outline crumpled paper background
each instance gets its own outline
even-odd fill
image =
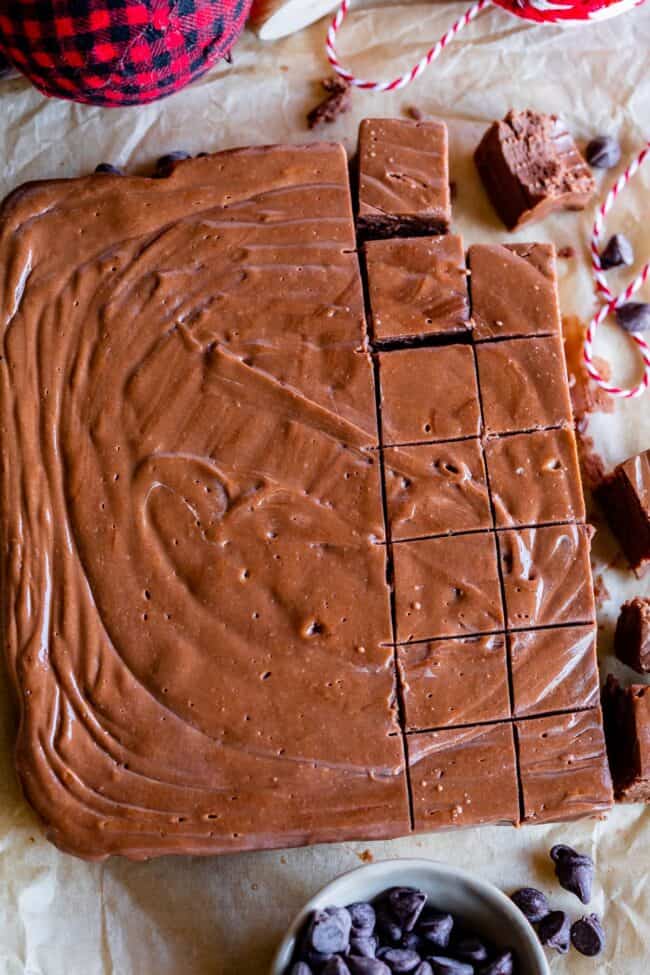
[[[0,975],[262,975],[290,918],[323,883],[368,859],[418,854],[469,867],[508,890],[525,883],[539,885],[577,917],[581,904],[557,888],[546,852],[554,841],[572,844],[594,856],[598,875],[591,909],[604,915],[609,945],[600,959],[553,958],[553,973],[647,975],[650,959],[650,807],[617,807],[606,821],[513,829],[503,827],[415,837],[392,842],[346,845],[208,859],[163,859],[147,863],[86,864],[58,852],[43,839],[37,822],[21,796],[11,762],[15,715],[3,672],[0,682]],[[506,238],[478,184],[470,154],[488,122],[513,105],[561,113],[579,141],[603,130],[619,137],[628,156],[650,136],[650,3],[622,17],[584,28],[530,27],[498,10],[486,13],[454,42],[428,73],[404,91],[386,95],[354,94],[352,111],[327,128],[309,133],[304,114],[320,97],[317,82],[328,73],[323,49],[325,22],[285,40],[266,46],[247,33],[236,47],[233,66],[222,65],[192,87],[159,104],[136,109],[104,110],[45,100],[22,80],[0,83],[0,196],[28,179],[79,175],[106,160],[143,172],[161,153],[180,148],[195,152],[245,144],[341,138],[352,152],[359,120],[366,115],[401,115],[409,104],[447,120],[450,130],[452,178],[456,181],[455,225],[468,241]],[[387,77],[410,66],[464,9],[463,4],[382,4],[351,14],[341,34],[341,53],[361,75]],[[516,235],[520,239],[547,239],[576,249],[576,257],[559,261],[563,313],[588,318],[594,306],[586,246],[592,213],[557,215]],[[590,428],[598,449],[610,465],[650,445],[650,402],[648,395],[592,417]],[[607,655],[620,602],[634,594],[650,595],[650,579],[639,583],[627,570],[609,568],[617,547],[600,526],[594,550],[595,572],[602,575],[609,595],[600,607],[602,672],[613,669],[627,681],[634,675]],[[618,204],[608,224],[632,237],[639,260],[650,257],[650,164]],[[612,361],[616,378],[631,380],[636,365],[627,340],[609,324],[598,339],[598,351]],[[598,178],[607,187],[613,174]]]

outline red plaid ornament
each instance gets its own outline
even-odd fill
[[[228,53],[244,26],[252,0],[0,0],[0,67],[4,58],[26,76],[45,94],[97,105],[118,106],[146,103],[173,93],[197,78]]]

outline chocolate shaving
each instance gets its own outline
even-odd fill
[[[350,87],[348,83],[339,77],[334,77],[321,80],[321,84],[327,95],[324,100],[309,112],[307,116],[308,127],[312,129],[322,123],[332,124],[342,113],[348,112],[351,106]]]

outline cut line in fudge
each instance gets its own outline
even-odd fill
[[[21,712],[16,762],[25,791],[58,846],[88,858],[217,852],[404,834],[410,827],[403,748],[395,738],[392,632],[383,535],[378,456],[364,449],[377,443],[371,363],[363,348],[364,313],[343,147],[318,144],[233,151],[181,163],[167,179],[95,177],[30,185],[14,193],[3,207],[0,228],[0,292],[4,353],[0,366],[3,421],[2,496],[5,646]]]

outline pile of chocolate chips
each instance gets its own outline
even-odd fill
[[[512,951],[499,948],[469,929],[458,917],[427,904],[427,897],[422,891],[409,887],[393,887],[379,894],[372,902],[360,902],[344,907],[329,907],[311,913],[300,937],[288,975],[517,975],[517,966]]]
[[[534,888],[521,888],[511,895],[512,900],[536,929],[541,943],[562,953],[568,952],[570,944],[580,953],[587,956],[597,956],[605,946],[605,934],[599,919],[595,914],[586,915],[571,924],[568,916],[564,911],[552,910],[544,893]],[[578,897],[583,904],[589,904],[595,867],[591,858],[564,845],[556,845],[550,849],[550,856],[555,864],[555,872],[561,886]]]

